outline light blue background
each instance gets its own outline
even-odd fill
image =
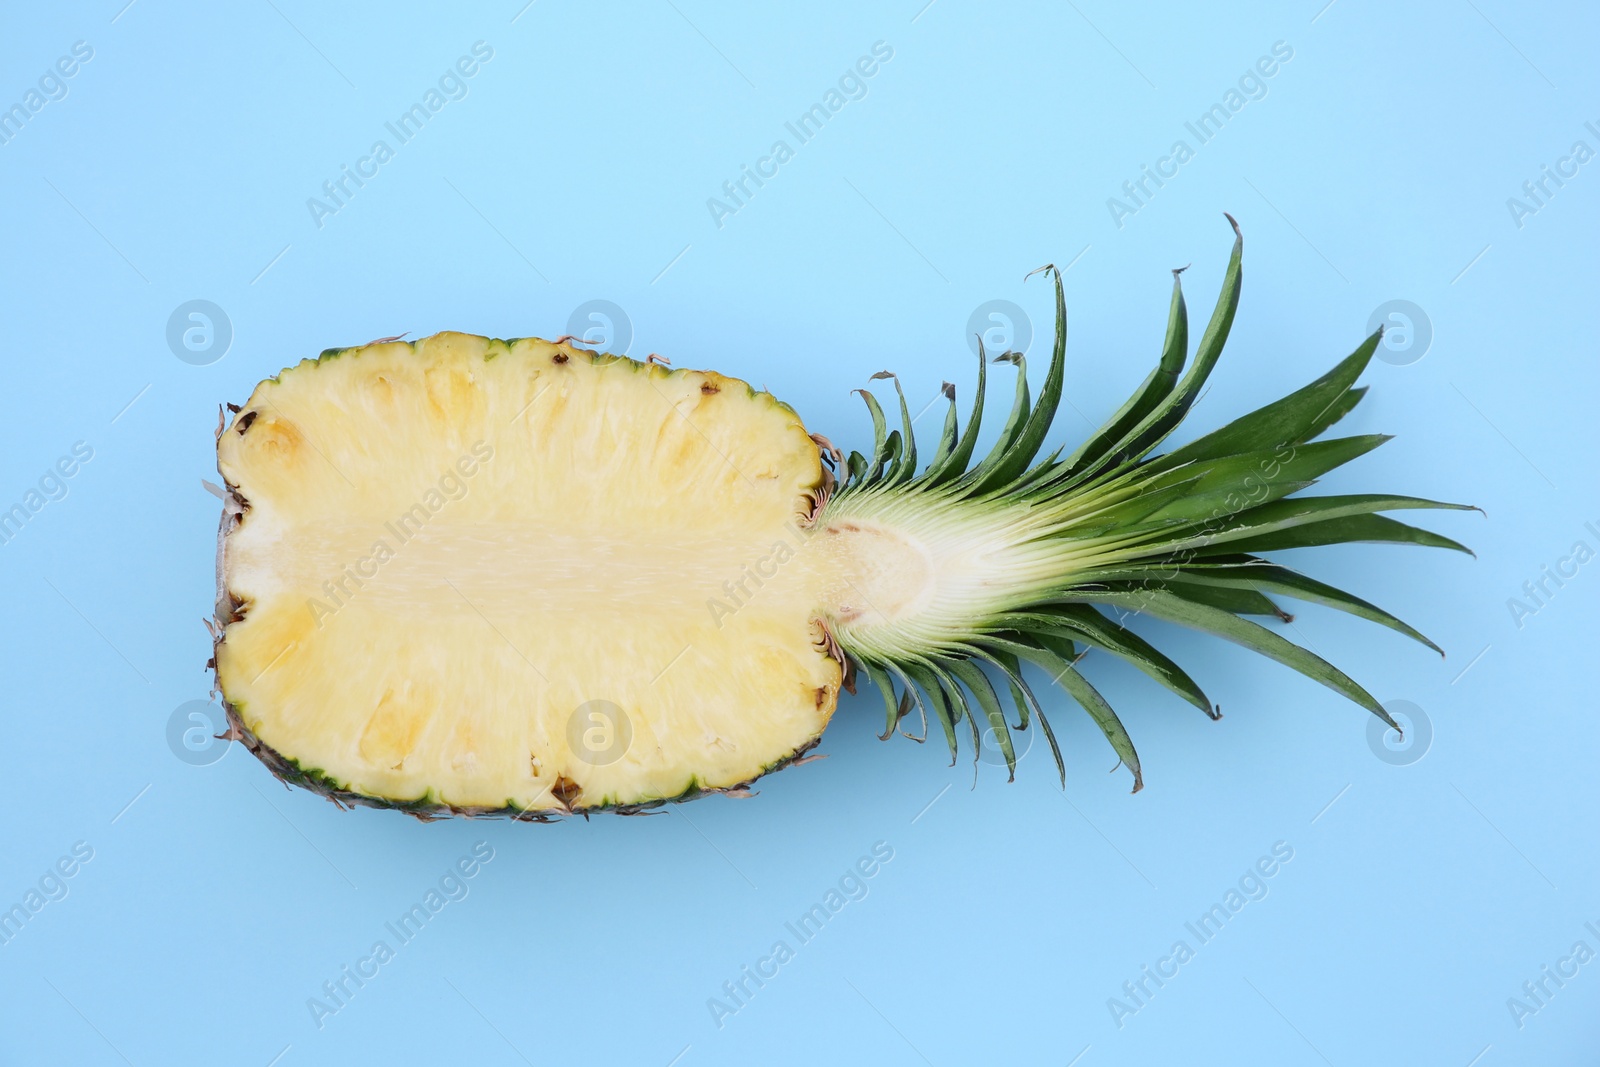
[[[80,39],[95,55],[0,153],[6,388],[0,391],[0,507],[11,505],[80,439],[95,455],[0,553],[6,620],[0,766],[7,790],[0,905],[18,900],[77,840],[95,855],[0,953],[0,1062],[21,1064],[668,1063],[1583,1064],[1600,1049],[1600,962],[1590,963],[1519,1029],[1506,1002],[1600,923],[1600,745],[1591,683],[1600,563],[1589,563],[1519,628],[1506,602],[1582,540],[1599,550],[1595,415],[1600,162],[1591,162],[1519,229],[1505,202],[1600,124],[1596,13],[1584,5],[1448,0],[1402,13],[1367,0],[1137,9],[1092,0],[1003,14],[963,0],[758,12],[688,0],[620,6],[514,1],[434,14],[279,0],[216,5],[112,2],[12,7],[0,38],[0,105],[9,106]],[[558,335],[584,300],[626,308],[638,358],[650,352],[766,385],[842,445],[862,447],[867,420],[849,391],[888,366],[921,398],[951,379],[970,397],[967,316],[988,299],[1014,300],[1048,336],[1049,290],[1024,272],[1067,262],[1071,372],[1055,440],[1075,439],[1117,405],[1156,358],[1172,268],[1183,265],[1196,318],[1208,312],[1230,245],[1224,209],[1244,225],[1246,287],[1232,343],[1186,437],[1314,378],[1360,341],[1375,307],[1400,298],[1424,308],[1435,337],[1420,361],[1373,364],[1351,430],[1397,432],[1397,441],[1326,481],[1336,491],[1390,490],[1479,503],[1488,513],[1428,517],[1480,557],[1371,545],[1314,552],[1312,573],[1380,601],[1448,647],[1447,661],[1376,627],[1308,607],[1289,634],[1350,670],[1384,701],[1410,700],[1432,721],[1432,748],[1407,766],[1378,759],[1362,711],[1281,667],[1197,634],[1147,628],[1224,706],[1217,724],[1110,662],[1092,668],[1139,744],[1149,786],[1137,797],[1089,720],[1052,693],[1070,774],[1064,796],[1041,744],[1007,786],[1002,769],[947,768],[939,744],[877,743],[878,695],[844,700],[815,763],[762,782],[758,799],[702,801],[656,817],[538,825],[413,821],[285,791],[242,751],[197,768],[174,757],[164,731],[176,707],[206,696],[216,501],[208,495],[217,407],[303,356],[401,331]],[[478,840],[496,853],[452,904],[319,1031],[306,1005]],[[853,100],[721,229],[705,205],[878,40],[895,52]],[[1279,840],[1295,850],[1269,887],[1119,1029],[1106,1005]],[[494,58],[321,229],[305,204],[480,39]],[[895,857],[720,1030],[707,1003],[880,840]],[[1106,205],[1279,40],[1294,57],[1121,229]],[[191,298],[224,307],[235,336],[221,361],[194,367],[167,348],[167,317]]]

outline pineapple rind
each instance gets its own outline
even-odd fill
[[[306,768],[263,743],[244,723],[237,709],[225,700],[223,704],[230,726],[228,737],[242,744],[276,777],[288,785],[311,791],[344,808],[359,807],[398,811],[428,822],[441,817],[500,818],[528,822],[549,822],[566,815],[606,813],[625,815],[651,814],[668,803],[680,803],[716,794],[741,799],[756,795],[750,790],[759,778],[810,761],[809,752],[821,742],[820,734],[797,750],[769,764],[745,782],[720,787],[705,785],[693,780],[681,793],[649,800],[590,804],[564,809],[531,809],[508,797],[500,806],[460,806],[439,800],[430,793],[415,799],[399,799],[355,791],[318,768]]]

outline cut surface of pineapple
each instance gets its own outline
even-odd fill
[[[742,784],[811,747],[835,708],[842,670],[823,645],[809,598],[820,554],[801,551],[814,532],[805,525],[824,480],[817,447],[788,407],[732,378],[660,367],[537,340],[501,341],[443,333],[413,344],[382,343],[323,355],[262,383],[219,438],[219,468],[244,508],[221,541],[221,608],[233,616],[216,651],[219,685],[245,730],[299,771],[335,790],[422,806],[539,812],[622,806]]]

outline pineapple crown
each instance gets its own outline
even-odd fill
[[[1354,385],[1382,340],[1380,328],[1323,377],[1174,451],[1152,456],[1192,409],[1222,352],[1237,310],[1241,286],[1242,233],[1229,215],[1236,236],[1216,307],[1191,359],[1181,269],[1175,270],[1165,341],[1156,367],[1108,421],[1069,453],[1063,447],[1038,460],[1061,398],[1065,371],[1066,309],[1061,271],[1052,265],[1033,271],[1055,277],[1056,324],[1050,365],[1036,403],[1031,403],[1024,354],[1008,350],[993,359],[1017,367],[1014,401],[990,452],[973,462],[984,406],[987,358],[980,339],[976,395],[964,431],[958,425],[954,386],[943,387],[949,406],[933,457],[921,469],[911,416],[899,379],[887,371],[898,396],[900,427],[893,430],[873,393],[861,390],[875,432],[871,454],[849,453],[823,513],[917,496],[931,509],[993,508],[1013,513],[1016,536],[1061,564],[1031,576],[1003,606],[910,648],[842,630],[829,638],[884,694],[887,739],[914,707],[939,723],[955,762],[958,724],[969,723],[976,760],[982,719],[992,731],[1013,778],[1016,758],[1011,732],[1038,719],[1065,784],[1065,765],[1044,710],[1021,673],[1022,661],[1040,667],[1087,711],[1142,788],[1139,757],[1119,717],[1077,666],[1091,647],[1122,658],[1215,720],[1221,715],[1188,673],[1123,623],[1140,614],[1217,635],[1287,665],[1354,701],[1397,731],[1401,729],[1378,701],[1336,666],[1246,616],[1292,619],[1271,597],[1281,596],[1335,608],[1401,632],[1443,654],[1442,649],[1411,626],[1373,604],[1265,558],[1275,550],[1356,542],[1387,542],[1471,551],[1450,538],[1388,518],[1382,511],[1481,508],[1389,494],[1301,496],[1321,476],[1390,440],[1375,434],[1316,440],[1358,404],[1366,390]],[[977,664],[988,663],[1008,687],[1018,723],[1010,726],[995,687]]]

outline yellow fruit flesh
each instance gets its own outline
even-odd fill
[[[732,378],[656,367],[536,340],[506,343],[444,333],[415,344],[378,344],[302,364],[261,385],[219,440],[219,469],[250,507],[224,544],[223,579],[244,617],[227,625],[217,654],[219,684],[245,725],[268,747],[356,793],[395,800],[539,812],[638,803],[746,782],[811,743],[835,709],[840,667],[819,649],[816,618],[838,585],[837,553],[804,550],[816,543],[801,525],[822,478],[817,449],[792,410]]]

